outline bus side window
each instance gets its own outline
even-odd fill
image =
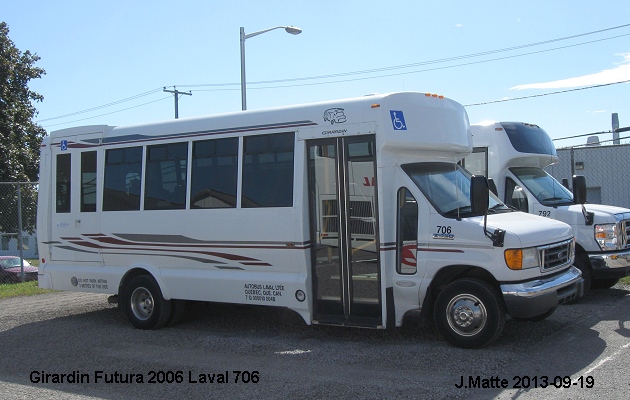
[[[263,207],[293,207],[294,153],[294,132],[244,137],[242,184],[242,208]]]
[[[235,208],[237,204],[238,160],[239,141],[237,137],[206,140],[193,142],[193,150],[191,180],[191,188],[190,209],[219,208]]]
[[[71,153],[57,155],[56,174],[56,213],[69,213],[71,210]]]
[[[187,173],[188,142],[159,145],[147,146],[146,163],[146,180],[144,198],[144,210],[182,209],[186,208]]]
[[[96,185],[97,151],[81,152],[81,202],[80,204],[81,212],[96,212]]]
[[[407,188],[399,188],[398,194],[397,223],[397,272],[400,274],[415,274],[417,270],[417,263],[416,259],[418,234],[418,210],[417,201]]]
[[[524,212],[528,212],[528,202],[526,194],[522,188],[518,185],[510,178],[506,178],[506,186],[505,201],[507,205],[511,205],[519,210]]]
[[[140,210],[140,198],[142,167],[142,159],[143,147],[133,147],[107,150],[105,157],[105,171],[103,197],[103,211],[117,211]]]

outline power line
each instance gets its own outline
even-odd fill
[[[139,98],[152,94],[159,92],[161,88],[155,89],[123,99],[119,100],[99,106],[96,106],[88,109],[75,112],[59,116],[44,119],[36,121],[38,123],[63,118],[89,112],[108,107]]]
[[[583,144],[575,145],[564,147],[557,148],[560,149],[564,149],[582,147],[595,147],[598,145],[588,144],[590,143],[587,143]],[[600,144],[609,142],[625,140],[626,139],[630,139],[630,136],[625,136],[627,137],[622,137],[618,138],[599,141],[596,143]],[[600,134],[604,134],[613,133],[609,131],[610,132],[596,132],[588,134],[580,135],[573,136],[573,138],[578,137],[588,136]],[[551,140],[559,140],[568,139],[569,137],[565,138],[553,139]]]
[[[586,36],[622,28],[629,27],[630,23],[613,27],[549,40],[470,54],[408,64],[373,69],[307,77],[251,82],[250,85],[257,85],[275,83],[284,83],[333,78],[397,70],[460,60],[522,49]],[[477,64],[547,52],[594,43],[626,36],[630,36],[629,33],[606,38],[548,49],[502,57],[459,64],[425,69],[367,77],[321,82],[251,88],[255,90],[318,85],[373,79],[431,71]],[[109,107],[156,93],[162,91],[161,87],[146,92],[99,106],[63,115],[35,121],[39,123],[90,112]],[[176,85],[182,87],[212,87],[216,89],[197,89],[193,91],[213,91],[240,90],[229,86],[240,86],[240,83],[218,83],[214,84]],[[471,106],[483,105],[507,101],[511,101],[562,93],[627,82],[623,81],[614,83],[530,96],[466,105]],[[163,99],[149,102],[108,113],[69,122],[50,125],[55,126],[90,119],[123,111],[163,100]]]
[[[368,77],[338,80],[323,82],[270,86],[256,87],[248,88],[252,90],[273,89],[293,87],[299,87],[321,85],[374,79],[411,74],[459,67],[485,63],[507,59],[548,52],[568,48],[575,47],[602,41],[626,36],[630,36],[630,33],[607,38],[549,49],[514,55],[495,58],[486,60],[482,60],[465,63],[419,70],[395,73]],[[228,83],[224,84],[181,85],[177,86],[190,87],[199,87],[208,86],[223,87],[227,86],[240,85],[235,83]],[[241,90],[237,88],[223,88],[219,89],[199,89],[193,90],[198,92],[205,91],[211,92],[218,91],[222,91]],[[274,81],[278,83],[284,81],[288,82],[291,81],[313,79],[318,79],[316,76],[309,78],[299,78]],[[249,82],[253,85],[272,81],[261,81],[257,82]]]
[[[124,111],[154,103],[160,101],[167,100],[172,96],[168,95],[170,96],[164,97],[159,99],[137,105],[114,111],[102,114],[97,115],[76,120],[59,123],[48,125],[45,127],[51,127],[60,125],[64,125],[76,122],[78,122],[99,117],[108,115]]]
[[[273,80],[249,82],[250,85],[291,82],[334,78],[346,76],[358,75],[409,68],[455,61],[510,51],[552,43],[585,36],[630,26],[630,24],[626,24],[618,26],[600,30],[549,40],[499,49],[458,56],[454,56],[440,59],[424,61],[416,63],[364,70],[315,76]],[[376,77],[362,78],[363,79],[369,79],[421,72],[430,71],[458,66],[465,66],[480,63],[547,52],[609,40],[630,35],[630,33],[570,45],[532,52],[469,63],[460,64],[453,66],[440,67],[396,74],[380,75]],[[200,84],[176,85],[182,87],[220,87],[241,85],[238,83],[219,83],[217,84]],[[265,89],[280,87],[305,86],[303,85],[291,85],[287,86],[265,87]],[[346,80],[337,81],[326,83],[333,83],[346,82]]]
[[[541,97],[558,94],[589,89],[619,84],[626,83],[630,82],[630,80],[621,81],[610,83],[595,85],[585,87],[570,89],[559,91],[547,93],[533,95],[513,98],[508,99],[504,99],[492,101],[487,102],[464,105],[464,107],[468,107],[498,103],[533,98],[537,97]]]

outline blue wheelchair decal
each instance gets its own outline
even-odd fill
[[[402,111],[400,111],[390,110],[390,114],[392,122],[393,129],[396,130],[407,130],[407,129]]]
[[[61,140],[60,147],[62,152],[68,150],[68,141],[66,140]]]

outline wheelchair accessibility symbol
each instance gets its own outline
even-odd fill
[[[60,145],[61,151],[65,151],[68,150],[68,144],[67,140],[61,140]]]
[[[402,111],[400,111],[390,110],[390,114],[392,122],[393,128],[395,130],[407,130],[407,129]]]

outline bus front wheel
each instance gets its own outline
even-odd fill
[[[148,275],[142,275],[132,278],[124,289],[123,300],[123,304],[126,315],[132,325],[139,329],[158,329],[164,326],[169,320],[171,313],[171,302],[163,298],[160,288],[154,278]]]
[[[465,278],[453,282],[448,285],[438,294],[434,307],[434,318],[437,329],[446,340],[457,347],[468,348],[477,348],[485,346],[496,340],[503,330],[506,318],[506,313],[503,301],[498,292],[488,283],[479,279]]]

